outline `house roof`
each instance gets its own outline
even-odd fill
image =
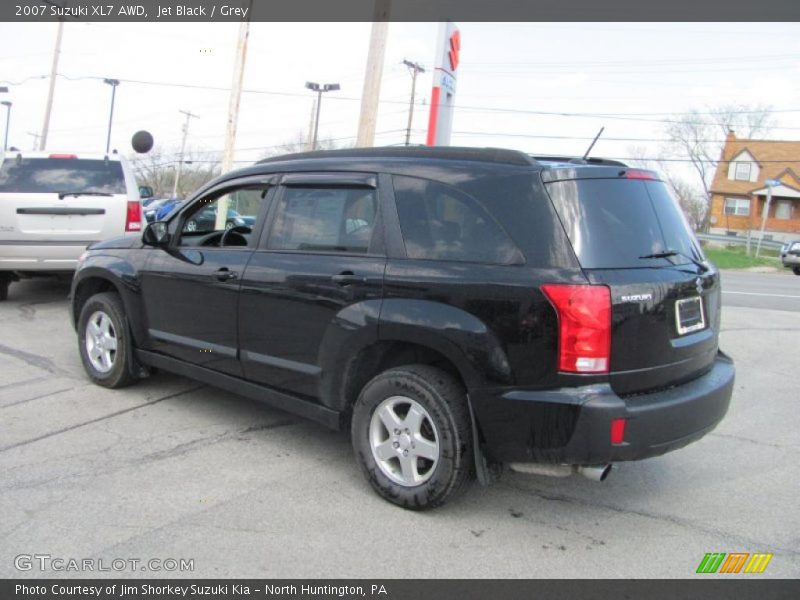
[[[765,187],[767,179],[779,179],[790,187],[800,187],[800,179],[797,174],[800,170],[800,141],[742,139],[736,138],[735,133],[729,132],[722,153],[711,187],[713,193],[750,196],[754,190],[759,190]],[[728,179],[728,169],[730,161],[744,150],[748,151],[759,164],[759,172],[757,181],[735,181]]]

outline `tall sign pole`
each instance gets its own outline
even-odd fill
[[[455,99],[457,75],[460,58],[461,40],[460,31],[454,23],[446,22],[441,25],[434,64],[433,79],[427,137],[427,146],[445,146],[450,145]]]

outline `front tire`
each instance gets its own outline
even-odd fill
[[[796,266],[792,268],[794,274],[800,276],[800,266]]]
[[[361,469],[376,492],[390,502],[407,509],[420,510],[441,506],[461,491],[472,470],[473,462],[471,424],[464,389],[454,378],[440,369],[425,365],[411,365],[391,369],[372,379],[364,388],[354,406],[351,430],[353,447]]]
[[[90,297],[82,307],[78,323],[78,342],[80,355],[87,375],[96,384],[110,388],[122,388],[135,382],[133,359],[131,352],[132,347],[128,340],[129,332],[121,298],[115,293],[104,292]]]

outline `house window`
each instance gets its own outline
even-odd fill
[[[749,181],[751,177],[751,172],[752,164],[748,162],[736,162],[735,165],[735,172],[734,179],[741,181]]]
[[[792,206],[791,201],[785,200],[781,200],[776,203],[775,218],[787,220],[791,218],[792,212]]]
[[[745,216],[749,216],[750,212],[750,199],[734,198],[725,198],[724,212],[728,215]]]

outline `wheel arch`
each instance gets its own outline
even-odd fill
[[[76,273],[72,283],[70,313],[75,328],[79,319],[82,308],[87,300],[95,294],[103,292],[115,292],[120,296],[134,344],[139,347],[146,338],[140,297],[139,280],[135,273],[133,266],[113,256],[100,256],[90,258],[92,264],[86,264]]]
[[[73,327],[77,327],[81,311],[86,302],[93,296],[99,293],[108,292],[114,292],[122,296],[122,294],[117,282],[113,281],[113,278],[105,274],[93,273],[95,274],[88,274],[75,281],[73,286],[71,306],[71,315]]]

